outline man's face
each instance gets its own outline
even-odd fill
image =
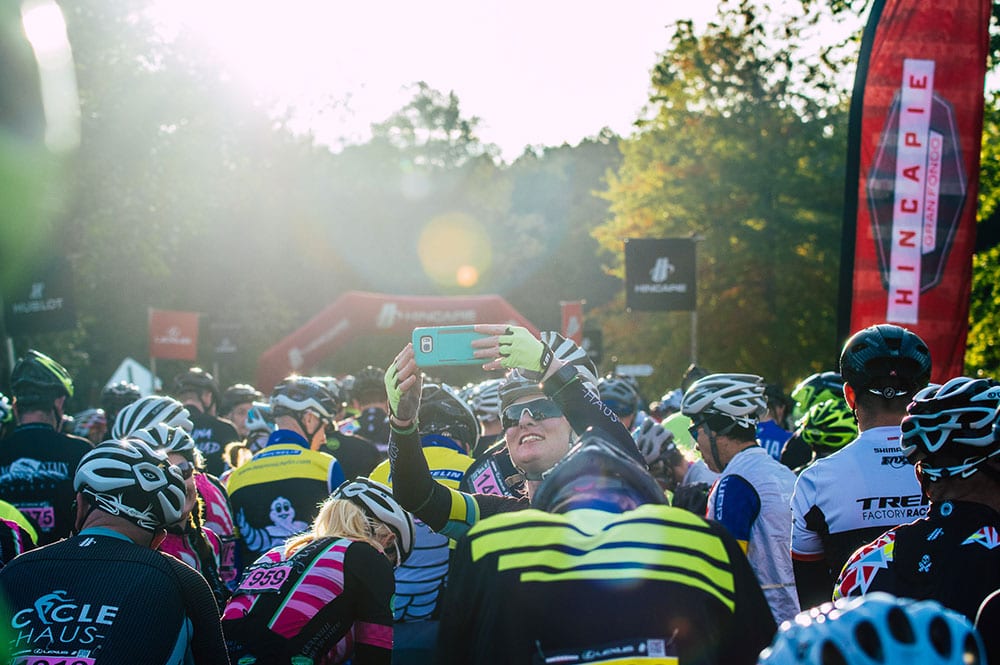
[[[245,438],[247,435],[246,421],[248,413],[252,406],[250,402],[236,405],[228,414],[227,419],[231,421],[241,437]]]
[[[711,452],[709,434],[704,423],[695,419],[694,424],[690,427],[689,431],[694,439],[698,450],[709,469],[716,473],[720,472],[715,463],[715,459]]]
[[[568,422],[552,401],[545,397],[542,392],[536,395],[523,397],[515,402],[505,410],[504,419],[506,426],[505,437],[511,459],[516,467],[532,474],[539,474],[554,466],[569,450],[572,430]]]

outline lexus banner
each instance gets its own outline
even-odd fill
[[[195,312],[160,310],[150,309],[149,320],[149,345],[151,358],[172,359],[193,361],[197,359],[199,323],[199,314]]]
[[[7,334],[12,335],[32,334],[71,329],[77,325],[74,305],[72,272],[66,259],[58,258],[29,275],[25,275],[20,284],[13,285],[9,291],[3,294],[6,307],[5,311]]]
[[[884,322],[899,324],[919,334],[931,348],[934,380],[940,382],[963,373],[976,220],[984,83],[991,3],[987,0],[875,0],[864,36],[851,109],[838,332],[841,339],[866,326]]]
[[[625,239],[626,304],[629,309],[636,310],[669,311],[694,311],[696,307],[696,265],[694,240],[686,238],[668,238],[664,239]]]

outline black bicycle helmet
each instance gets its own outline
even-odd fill
[[[840,360],[841,376],[856,391],[867,391],[887,399],[893,399],[901,395],[912,395],[929,383],[932,368],[930,352],[923,340],[914,333],[902,327],[890,324],[881,324],[866,328],[854,334],[844,345]]]
[[[429,383],[422,386],[418,416],[419,430],[421,434],[439,434],[457,441],[466,446],[469,451],[475,449],[479,436],[479,423],[470,406],[460,398],[454,389],[446,384],[437,384]]]
[[[84,455],[74,474],[74,490],[90,497],[96,507],[108,513],[126,518],[144,529],[152,531],[177,522],[181,517],[186,497],[186,485],[180,469],[169,463],[165,453],[152,448],[142,441],[131,439],[105,441]]]
[[[562,460],[543,475],[543,480],[531,499],[532,507],[549,512],[558,513],[577,508],[590,507],[612,512],[626,512],[646,503],[668,504],[662,488],[640,463],[619,448],[616,444],[605,439],[603,434],[595,430],[588,430]]]
[[[901,448],[911,462],[922,461],[921,469],[925,476],[934,481],[953,476],[967,477],[975,473],[978,467],[1000,451],[1000,443],[996,438],[994,428],[1000,414],[1000,383],[992,379],[982,378],[957,377],[940,386],[932,384],[919,391],[907,407],[907,414],[901,422]]]
[[[966,617],[931,600],[919,601],[895,597],[883,592],[872,592],[866,595],[825,604],[798,615],[794,620],[783,623],[772,644],[760,654],[759,665],[883,665],[908,663],[926,665],[977,665],[985,662],[985,651],[978,633]]]
[[[11,375],[11,388],[13,396],[20,401],[30,403],[53,401],[61,397],[73,397],[74,388],[72,380],[67,370],[55,360],[44,354],[33,349],[28,351],[15,365]]]
[[[381,402],[386,400],[386,393],[384,380],[385,370],[381,368],[369,365],[354,374],[354,379],[351,389],[351,399],[364,403],[373,402]]]
[[[208,391],[212,394],[213,403],[218,403],[220,394],[220,389],[218,383],[212,374],[201,368],[197,367],[193,367],[188,370],[177,375],[174,379],[174,384],[175,390],[178,395],[186,392],[197,392]]]
[[[236,407],[242,404],[263,400],[263,394],[255,388],[248,384],[238,383],[228,387],[223,393],[219,403],[219,413],[223,415],[230,413]]]
[[[106,386],[102,391],[100,399],[102,407],[112,421],[123,408],[142,397],[141,389],[136,385],[127,381],[123,380],[116,383]]]

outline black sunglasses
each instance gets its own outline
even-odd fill
[[[694,422],[688,429],[691,436],[695,441],[697,441],[701,427],[704,424],[702,420],[698,422]]]
[[[554,401],[544,398],[540,398],[532,401],[513,405],[504,409],[501,414],[501,425],[505,429],[518,425],[525,412],[535,421],[539,421],[563,415],[562,411]]]
[[[174,465],[181,471],[182,476],[184,480],[190,479],[193,475],[195,468],[194,464],[186,460],[184,460]]]

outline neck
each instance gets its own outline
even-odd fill
[[[56,426],[54,414],[54,411],[31,411],[25,413],[19,414],[18,420],[18,424],[46,424],[54,427]]]
[[[118,517],[98,509],[92,511],[81,526],[80,531],[90,528],[101,527],[109,529],[127,537],[133,542],[140,546],[155,549],[154,541],[156,534],[140,527],[131,521]]]

